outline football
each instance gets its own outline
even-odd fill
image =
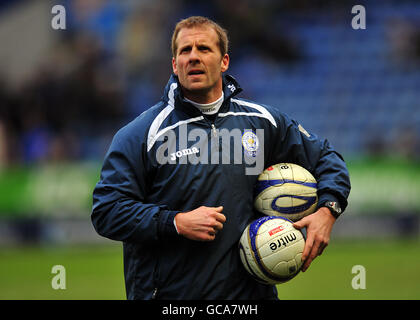
[[[259,176],[255,188],[254,206],[256,210],[264,214],[284,217],[294,222],[314,212],[318,203],[317,188],[317,182],[311,173],[304,168],[296,164],[290,163],[280,163],[269,167],[262,172]]]
[[[272,216],[264,216],[250,223],[243,232],[239,242],[239,248],[240,258],[245,268],[252,277],[260,283],[269,284],[276,284],[283,283],[292,279],[299,273],[302,265],[302,255],[305,243],[304,237],[301,231],[294,228],[291,221],[282,217]]]

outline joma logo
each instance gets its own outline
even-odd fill
[[[174,153],[171,153],[171,157],[170,160],[176,160],[176,158],[179,158],[183,156],[194,154],[198,153],[200,151],[195,147],[191,147],[193,148],[188,148],[178,151]]]

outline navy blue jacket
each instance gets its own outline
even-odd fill
[[[241,89],[233,77],[223,76],[224,101],[216,117],[212,119],[206,117],[196,108],[183,99],[177,77],[172,74],[161,101],[146,111],[117,132],[106,155],[100,177],[93,193],[93,207],[91,218],[96,231],[102,236],[123,242],[125,284],[128,299],[272,299],[277,297],[276,287],[258,283],[247,274],[241,263],[238,250],[238,241],[247,224],[259,216],[253,209],[253,190],[259,173],[268,166],[282,162],[296,163],[308,169],[318,181],[319,205],[328,200],[339,201],[344,211],[350,189],[348,172],[341,156],[328,143],[303,129],[299,124],[275,108],[236,98]],[[177,234],[173,221],[176,213],[193,210],[203,205],[213,207],[224,206],[223,213],[227,219],[222,230],[217,234],[214,241],[202,242],[189,240]],[[252,140],[235,143],[235,134],[240,136],[251,131]],[[225,140],[227,133],[233,136]]]

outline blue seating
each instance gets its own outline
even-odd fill
[[[254,93],[258,93],[256,99],[277,106],[315,132],[320,136],[326,136],[342,153],[365,153],[373,131],[379,133],[385,141],[391,141],[393,132],[403,129],[408,120],[416,129],[420,140],[420,56],[416,64],[404,66],[396,64],[392,57],[392,44],[388,34],[390,18],[404,17],[411,21],[420,21],[420,2],[391,2],[383,3],[379,1],[370,3],[367,30],[353,30],[350,25],[332,24],[322,17],[316,22],[297,24],[296,29],[305,58],[295,66],[281,66],[269,80],[265,79]]]

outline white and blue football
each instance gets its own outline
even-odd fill
[[[248,224],[242,234],[239,244],[239,252],[242,263],[248,273],[256,280],[261,283],[268,284],[277,284],[287,282],[296,276],[299,272],[303,263],[301,258],[305,244],[305,240],[301,231],[294,228],[291,221],[282,217],[272,216],[264,216]]]
[[[255,209],[261,213],[271,216],[277,216],[284,217],[294,222],[314,212],[317,206],[318,201],[317,190],[317,181],[310,172],[301,166],[291,163],[280,163],[269,167],[262,172],[259,176],[255,188],[255,192],[254,205]]]

